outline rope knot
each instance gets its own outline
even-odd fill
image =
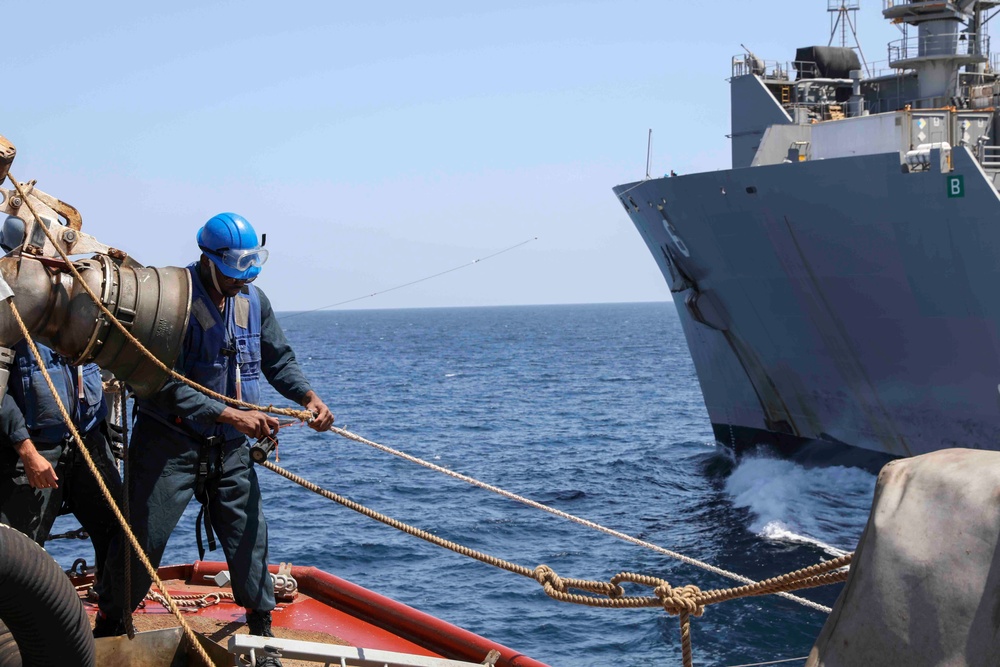
[[[560,592],[566,592],[567,588],[561,577],[553,570],[548,566],[543,564],[537,566],[533,572],[533,577],[544,587],[550,587]]]
[[[686,613],[696,616],[701,616],[704,610],[703,606],[697,603],[697,599],[701,592],[697,586],[690,585],[674,588],[665,582],[654,589],[654,593],[661,601],[666,612],[673,615],[678,615]]]

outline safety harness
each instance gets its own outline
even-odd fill
[[[208,437],[200,436],[198,468],[195,484],[195,496],[201,505],[196,520],[195,529],[199,560],[204,560],[205,550],[202,538],[202,522],[204,522],[204,530],[209,550],[215,551],[217,546],[211,520],[210,509],[210,499],[217,492],[218,483],[222,476],[223,464],[223,438],[217,435]]]

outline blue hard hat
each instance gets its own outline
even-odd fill
[[[249,280],[256,278],[268,256],[268,251],[259,244],[256,232],[247,220],[238,214],[228,212],[218,214],[206,222],[197,235],[198,246],[224,275],[232,279]]]

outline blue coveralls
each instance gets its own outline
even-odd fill
[[[129,451],[131,524],[154,566],[158,566],[170,535],[194,495],[199,481],[199,463],[204,462],[209,472],[206,509],[229,566],[235,603],[252,610],[271,611],[275,605],[273,586],[267,569],[268,555],[267,530],[255,468],[250,458],[248,438],[233,428],[215,421],[226,406],[173,379],[150,399],[137,401],[137,416]],[[262,291],[247,284],[240,295],[226,299],[222,314],[214,305],[200,279],[196,263],[188,267],[192,280],[192,310],[180,358],[175,369],[187,378],[227,396],[235,397],[236,362],[240,365],[242,400],[259,404],[261,372],[282,396],[299,403],[310,389]],[[151,581],[142,566],[133,560],[130,608],[134,609],[148,590]]]
[[[8,393],[0,407],[2,436],[10,443],[0,449],[0,520],[28,535],[40,545],[44,545],[54,522],[64,507],[74,514],[91,538],[95,552],[98,580],[96,588],[102,610],[110,605],[110,590],[106,576],[110,543],[120,530],[118,522],[82,456],[78,452],[26,340],[15,345],[15,361],[10,370]],[[117,502],[121,498],[122,488],[117,466],[110,450],[105,424],[106,410],[99,367],[93,364],[82,366],[82,374],[63,357],[39,343],[38,348],[63,404],[67,409],[106,485]],[[23,465],[12,446],[30,437],[38,453],[51,463],[58,477],[58,487],[54,489],[32,489],[28,482]]]

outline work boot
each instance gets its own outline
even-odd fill
[[[257,636],[268,637],[274,637],[271,627],[271,612],[253,610],[246,613],[249,634]],[[255,662],[255,667],[283,667],[279,658],[272,656],[257,656]]]
[[[120,636],[126,634],[126,629],[124,621],[121,616],[108,616],[102,611],[98,611],[95,618],[95,625],[93,631],[93,637],[95,638]]]

